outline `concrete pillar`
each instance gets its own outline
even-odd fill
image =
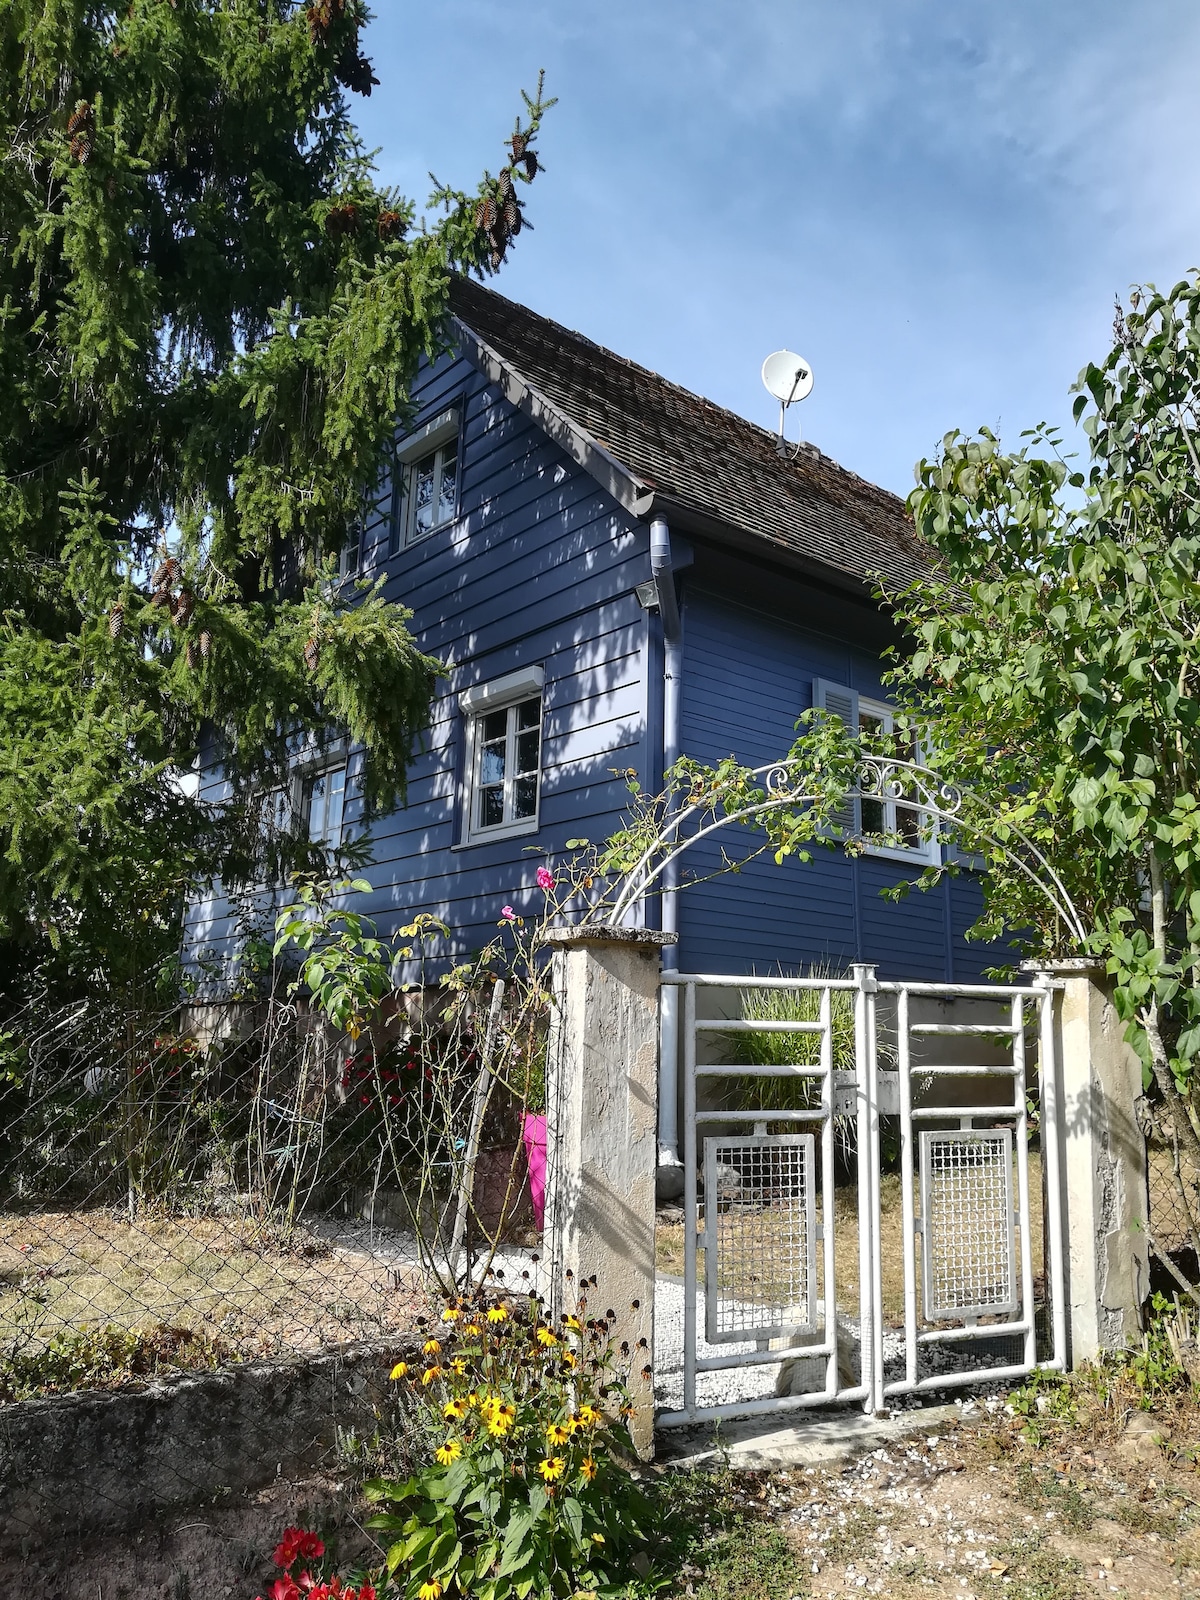
[[[1147,1226],[1148,1212],[1146,1149],[1137,1114],[1142,1092],[1142,1068],[1114,1008],[1102,968],[1087,959],[1028,965],[1037,984],[1056,990],[1054,1034],[1058,1059],[1060,1185],[1066,1240],[1068,1354],[1072,1365],[1131,1343],[1140,1333],[1141,1307],[1149,1292]]]
[[[588,1310],[617,1312],[618,1339],[628,1339],[631,1348],[632,1434],[636,1450],[646,1460],[653,1454],[653,1384],[639,1375],[651,1363],[653,1347],[655,1192],[657,1157],[657,1062],[660,949],[675,936],[650,930],[595,927],[553,930],[555,1003],[548,1056],[547,1110],[548,1150],[544,1241],[551,1294],[562,1293],[568,1269],[575,1283],[595,1273],[599,1281]]]

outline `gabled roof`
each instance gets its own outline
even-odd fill
[[[677,529],[766,554],[769,547],[786,560],[869,584],[877,577],[905,585],[927,573],[934,558],[915,533],[901,501],[809,448],[793,461],[778,456],[774,434],[467,278],[452,283],[450,303],[465,350],[504,391],[637,515],[661,514]]]

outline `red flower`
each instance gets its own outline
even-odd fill
[[[290,1568],[298,1558],[319,1559],[325,1552],[324,1542],[314,1533],[295,1527],[286,1527],[280,1543],[276,1548],[273,1558],[276,1565],[284,1569]]]
[[[286,1576],[275,1580],[268,1588],[268,1600],[302,1600],[301,1592],[291,1578]],[[260,1595],[257,1600],[264,1600]]]

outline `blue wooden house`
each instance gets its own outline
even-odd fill
[[[794,461],[780,458],[773,434],[469,280],[455,282],[453,352],[423,366],[415,387],[416,422],[397,444],[395,479],[343,562],[347,574],[386,575],[386,594],[412,609],[418,643],[446,665],[423,752],[411,770],[407,806],[372,822],[371,894],[360,907],[386,929],[418,908],[439,914],[464,952],[493,937],[501,907],[536,908],[535,867],[562,858],[569,838],[603,839],[621,822],[630,771],[652,792],[677,754],[765,764],[788,749],[799,713],[817,703],[883,726],[890,715],[879,672],[893,626],[872,595],[875,575],[904,582],[920,577],[928,562],[899,501],[806,446]],[[969,873],[894,904],[879,893],[902,876],[915,877],[937,846],[913,834],[908,845],[856,854],[821,850],[810,864],[755,860],[740,873],[656,897],[641,909],[647,924],[677,921],[682,970],[745,972],[819,961],[877,961],[882,977],[969,981],[995,953],[963,942],[980,902]],[[313,838],[335,841],[363,822],[355,749],[335,746],[296,770],[295,806]],[[228,908],[219,897],[192,907],[187,933],[191,951],[227,952],[232,932]],[[863,827],[906,834],[905,820],[878,807]],[[215,793],[217,769],[202,780]]]

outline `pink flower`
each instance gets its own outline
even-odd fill
[[[511,905],[505,905],[501,911],[501,919],[512,922],[516,920],[516,914]]]
[[[538,866],[536,874],[537,886],[547,893],[555,887],[555,878],[553,872],[544,866]]]

